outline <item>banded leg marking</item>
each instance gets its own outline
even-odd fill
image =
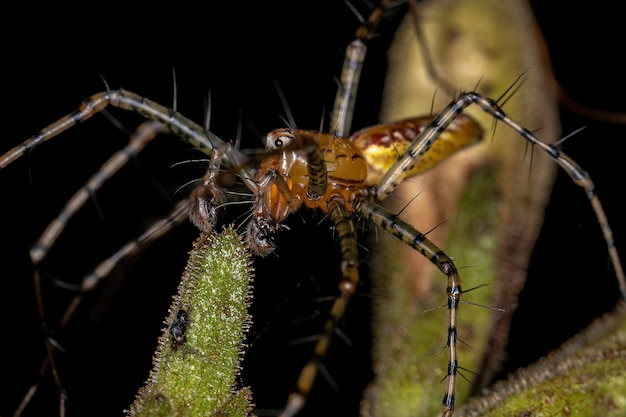
[[[575,184],[583,188],[594,210],[606,242],[610,258],[617,277],[623,298],[626,299],[626,278],[613,237],[613,233],[601,203],[595,192],[595,187],[588,173],[569,157],[554,146],[543,142],[535,137],[531,132],[509,117],[504,112],[495,101],[476,92],[468,92],[462,94],[460,98],[450,104],[431,121],[426,129],[420,133],[399,159],[383,177],[380,182],[377,193],[377,198],[382,201],[393,192],[437,139],[444,130],[471,104],[476,104],[481,110],[490,115],[496,120],[501,121],[518,133],[530,144],[538,147],[555,161],[570,177]]]
[[[455,406],[455,395],[458,366],[457,351],[457,312],[461,294],[461,284],[457,269],[450,257],[425,236],[410,225],[376,204],[365,200],[358,210],[367,218],[404,243],[413,248],[428,259],[442,272],[447,276],[447,289],[449,321],[447,345],[448,349],[448,359],[447,384],[442,403],[443,416],[448,417],[453,414]]]
[[[289,395],[285,409],[281,412],[280,417],[293,417],[301,410],[312,387],[318,372],[318,363],[326,356],[333,335],[338,323],[343,316],[350,298],[354,293],[359,280],[358,269],[358,250],[356,232],[351,213],[347,210],[342,202],[334,200],[330,202],[329,211],[337,232],[341,253],[341,269],[342,277],[339,287],[339,295],[335,300],[321,334],[315,346],[312,357],[303,368],[297,381],[295,390]]]

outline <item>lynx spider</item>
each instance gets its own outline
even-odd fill
[[[42,93],[32,93],[30,94],[24,94],[29,100],[26,102],[17,102],[18,104],[16,107],[23,109],[25,109],[27,104],[32,104],[33,96],[37,97],[41,94],[42,98],[41,100],[37,100],[38,105],[41,105],[42,108],[50,108],[54,106],[54,104],[45,105],[49,99],[51,103],[55,103],[54,102],[59,99],[57,93],[52,94],[48,98],[48,94]],[[50,121],[48,116],[42,117],[39,122],[29,122],[29,126],[43,126]],[[76,98],[81,98],[87,95],[92,91],[96,91],[101,88],[97,86],[96,87],[89,89],[86,94],[81,93],[77,94],[72,94],[73,97],[70,100],[76,101]],[[85,157],[78,158],[79,160],[74,156],[70,158],[71,163],[72,165],[77,164],[82,160],[86,160],[90,159],[88,155],[83,156]],[[37,151],[35,151],[32,157],[33,159],[30,164],[33,170],[37,169],[37,165],[40,163],[34,158],[37,158]],[[106,140],[99,140],[92,138],[83,137],[83,140],[90,140],[89,144],[93,143],[105,141]],[[319,113],[320,115],[319,106],[316,110],[309,112],[314,114],[312,116],[315,120],[315,118],[319,119]],[[15,195],[19,195],[18,190],[13,190],[14,189],[9,188],[9,192],[7,192],[7,196]],[[41,219],[36,220],[45,225],[48,221],[49,217],[45,216]],[[62,202],[53,206],[55,207],[61,207],[63,200],[67,197],[63,196],[60,196],[58,200]],[[100,195],[100,191],[98,194],[98,201],[104,204],[105,197]],[[82,135],[87,136],[91,136],[88,129],[84,129],[82,132]],[[28,135],[28,131],[25,135],[22,133],[10,136],[20,138]],[[602,180],[594,176],[594,180],[596,181],[596,185],[601,184]],[[182,91],[184,90],[184,85],[179,80],[179,90]],[[168,79],[168,75],[162,74],[164,75],[159,76],[160,80]],[[54,145],[49,146],[64,146],[60,145],[61,141],[55,141]],[[115,130],[110,128],[110,132],[106,133],[109,135],[115,134]],[[19,214],[11,212],[9,213],[16,218],[19,218]],[[351,30],[347,30],[348,34],[347,37],[349,38],[354,30],[350,29]],[[107,217],[111,214],[105,207],[104,212]],[[159,101],[163,103],[167,103],[169,99],[165,98]],[[188,100],[183,100],[182,96],[179,96],[179,102],[182,103]],[[17,185],[18,188],[27,187],[22,183]],[[30,114],[34,111],[27,111],[29,117],[34,116],[39,116]],[[82,179],[84,177],[80,177],[81,179],[77,179],[77,184],[79,184],[83,181]],[[194,117],[194,120],[199,120],[202,118],[202,114],[198,117]],[[79,145],[74,144],[70,145],[70,150]],[[220,118],[214,114],[212,120],[216,120]],[[20,277],[28,276],[28,272],[24,274],[19,274]],[[28,241],[27,244],[32,243],[35,239],[33,238]],[[42,230],[40,226],[39,228],[35,228],[35,232]],[[334,66],[332,70],[333,73],[336,72],[336,66]],[[35,183],[37,180],[36,172],[34,172]],[[10,332],[11,335],[20,333],[16,331],[14,332]],[[308,124],[312,126],[316,126],[313,122]],[[265,131],[271,130],[272,126],[268,129],[262,129]],[[119,239],[121,243],[126,239],[124,238],[123,239]],[[303,125],[307,124],[305,122],[301,122],[297,120]],[[58,194],[58,189],[55,185],[55,190]],[[180,67],[177,67],[180,74],[181,72]],[[94,235],[93,239],[97,239],[94,231]],[[16,337],[12,335],[11,339],[15,339]],[[20,340],[21,336],[17,336],[17,339]],[[133,88],[130,90],[137,90],[138,88]],[[43,156],[44,152],[38,152]],[[276,126],[276,123],[274,121],[273,126]],[[176,273],[173,273],[173,276],[177,276]],[[95,80],[94,84],[97,83],[98,80]],[[69,111],[69,103],[66,107],[67,107]],[[45,201],[49,197],[44,197]],[[576,190],[575,189],[575,193],[580,191]],[[614,217],[610,217],[612,221]],[[184,256],[184,250],[182,255],[180,256]],[[85,270],[89,269],[85,266]],[[179,160],[185,158],[178,158]],[[39,177],[41,180],[41,173]],[[599,246],[604,247],[603,244]],[[95,263],[93,262],[90,264],[92,265]],[[31,221],[32,217],[28,220]],[[80,70],[81,73],[84,70]],[[139,87],[140,92],[142,90]],[[276,94],[271,92],[270,94]],[[125,117],[124,115],[119,117]],[[13,191],[16,193],[10,193]],[[90,121],[87,125],[92,122]],[[75,79],[74,77],[70,79]],[[214,106],[215,108],[219,106]],[[155,338],[149,339],[152,340]],[[294,104],[294,108],[296,107]],[[69,153],[70,151],[66,151]],[[126,208],[123,210],[127,210]],[[34,342],[35,344],[38,342]],[[215,91],[214,89],[211,90]],[[117,118],[117,112],[116,115]],[[110,250],[107,251],[110,252]],[[74,261],[71,262],[74,263]]]

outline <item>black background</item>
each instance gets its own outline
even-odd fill
[[[239,121],[243,120],[244,147],[259,147],[259,135],[281,125],[283,110],[272,80],[280,82],[299,127],[318,128],[321,115],[330,110],[345,46],[352,38],[358,21],[343,2],[327,5],[281,1],[270,4],[204,4],[201,9],[182,5],[143,9],[101,4],[84,9],[52,7],[14,11],[4,17],[18,24],[3,25],[4,67],[2,150],[8,149],[76,107],[84,97],[105,89],[100,74],[112,88],[126,88],[164,104],[172,103],[172,66],[176,71],[178,109],[193,120],[204,121],[207,92],[212,96],[211,130],[225,139],[235,138]],[[42,334],[36,312],[27,250],[67,199],[111,153],[125,145],[126,137],[102,117],[95,117],[0,172],[2,233],[2,366],[3,389],[0,414],[9,416],[34,380],[43,357]],[[69,398],[68,415],[120,415],[148,374],[151,354],[164,316],[197,230],[186,224],[120,269],[130,274],[112,300],[98,292],[89,296],[72,326],[60,338],[67,352],[60,360]],[[254,323],[243,382],[252,386],[260,414],[281,407],[312,344],[289,346],[289,340],[314,334],[320,327],[337,285],[338,255],[329,225],[304,215],[305,222],[295,215],[290,223],[291,231],[281,234],[277,256],[255,261]],[[513,330],[511,367],[526,363],[553,347],[616,302],[617,292],[597,224],[583,193],[560,175],[527,286]],[[171,206],[154,185],[158,183],[174,201],[186,193],[173,194],[178,186],[203,174],[200,167],[171,168],[173,163],[202,156],[173,138],[165,137],[152,143],[142,156],[96,194],[105,219],[101,219],[91,202],[74,219],[42,268],[47,277],[74,283],[117,247],[135,236]],[[572,96],[591,107],[623,111],[626,92],[617,52],[624,40],[617,11],[608,9],[610,2],[594,2],[585,9],[561,8],[552,3],[536,10],[548,42],[557,78]],[[368,280],[366,276],[341,328],[353,345],[335,339],[326,366],[341,390],[335,391],[320,377],[306,411],[356,415],[361,391],[371,376],[369,358]],[[623,155],[624,128],[591,121],[564,111],[564,133],[586,125],[588,129],[566,142],[565,151],[590,172],[616,234],[617,246],[624,252]],[[386,49],[394,25],[390,23],[371,44],[360,91],[354,129],[376,122]],[[48,377],[43,383],[26,415],[55,415],[57,392]],[[52,322],[70,295],[65,291],[46,287],[47,312]],[[113,112],[129,130],[140,122],[133,114]],[[367,16],[367,8],[360,3],[356,6]]]

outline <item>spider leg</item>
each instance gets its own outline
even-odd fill
[[[226,143],[220,138],[196,123],[181,114],[153,101],[126,90],[112,90],[95,94],[84,100],[82,104],[78,109],[48,126],[30,138],[10,150],[0,157],[0,170],[38,146],[65,131],[73,126],[90,118],[110,105],[111,106],[133,112],[147,119],[161,122],[176,136],[208,155],[215,149]],[[249,158],[232,146],[224,155],[221,161],[226,167],[237,167],[242,173],[242,179],[250,189],[254,188],[253,178],[254,174],[247,163]]]
[[[39,264],[47,256],[48,252],[71,218],[99,188],[132,158],[136,157],[157,134],[168,132],[160,122],[146,122],[139,126],[131,137],[128,145],[113,155],[99,169],[67,202],[59,214],[47,227],[30,251],[31,262],[35,265]]]
[[[157,122],[145,122],[131,135],[129,144],[124,148],[110,157],[88,181],[68,200],[58,216],[50,223],[30,251],[31,262],[34,268],[33,273],[33,278],[39,318],[45,329],[46,323],[41,284],[41,279],[38,266],[46,257],[49,251],[72,217],[97,190],[123,166],[132,158],[136,156],[157,134],[167,132],[163,125]],[[81,287],[81,293],[75,296],[67,308],[57,330],[64,328],[83,298],[83,295],[92,289],[106,276],[119,260],[136,252],[147,238],[143,237],[124,247],[111,257],[98,266],[94,272],[84,278]],[[40,375],[44,374],[50,365],[54,379],[60,393],[60,408],[64,407],[65,396],[63,387],[55,363],[53,353],[55,349],[53,338],[45,337],[46,357],[40,368]],[[31,395],[37,389],[35,383],[24,399],[20,409],[26,406]],[[154,234],[154,229],[162,227],[156,223],[146,234],[150,235]],[[158,238],[161,234],[154,235],[154,239]]]
[[[370,14],[368,18],[357,30],[355,34],[355,39],[350,43],[346,49],[345,56],[340,78],[339,84],[334,103],[330,126],[334,134],[341,137],[347,137],[351,131],[352,122],[358,86],[361,72],[367,50],[366,44],[373,35],[382,21],[388,11],[394,7],[394,2],[387,0],[383,0]]]
[[[447,286],[449,319],[447,345],[448,351],[447,385],[442,402],[442,417],[448,417],[454,413],[457,372],[459,367],[457,356],[457,311],[461,294],[461,284],[457,269],[451,258],[440,249],[424,235],[405,222],[376,204],[365,200],[358,210],[367,218],[403,242],[416,250],[428,259],[447,276],[448,281]]]
[[[81,303],[85,295],[99,285],[123,259],[127,259],[138,253],[150,244],[166,234],[178,225],[187,220],[190,207],[190,202],[187,198],[177,203],[175,207],[168,216],[152,224],[149,229],[137,238],[127,243],[108,258],[103,261],[84,277],[80,285],[80,292],[73,297],[64,312],[57,330],[61,330],[66,327],[74,313]],[[50,366],[56,384],[60,393],[60,415],[64,415],[65,402],[67,398],[54,360],[55,342],[51,337],[45,337],[46,355],[40,367],[39,374],[41,380]],[[45,324],[43,302],[43,296],[41,290],[41,275],[36,264],[33,275],[36,298],[40,320]],[[39,381],[36,381],[30,388],[20,404],[19,408],[15,411],[15,415],[20,415],[38,388]]]
[[[504,123],[522,136],[529,144],[536,146],[553,159],[570,177],[575,184],[582,187],[594,210],[606,242],[610,258],[617,277],[623,298],[626,298],[626,278],[616,249],[612,231],[601,203],[595,192],[595,187],[588,173],[569,157],[552,145],[543,142],[534,136],[531,132],[509,117],[504,112],[495,101],[476,92],[467,92],[451,103],[430,122],[427,128],[422,131],[404,153],[381,179],[377,194],[378,199],[382,201],[395,190],[400,183],[407,177],[416,164],[431,147],[441,134],[468,106],[475,104],[484,112],[490,115],[495,119]]]
[[[279,415],[283,417],[295,416],[302,409],[311,390],[318,371],[318,363],[323,360],[327,353],[329,346],[338,323],[343,317],[350,298],[354,293],[359,280],[358,267],[358,250],[355,225],[352,218],[352,214],[348,211],[343,203],[337,199],[332,199],[329,204],[329,212],[338,235],[341,253],[341,270],[342,276],[339,286],[339,295],[335,299],[327,320],[314,348],[312,357],[303,368],[296,383],[296,387],[289,396],[285,408]]]

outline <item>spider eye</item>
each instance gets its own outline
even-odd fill
[[[266,141],[267,145],[266,146],[267,150],[275,150],[289,145],[294,140],[294,136],[291,130],[287,129],[281,129],[272,132],[268,135]]]
[[[293,140],[293,136],[289,135],[284,135],[277,137],[274,141],[274,147],[277,148],[281,148],[289,145]]]

